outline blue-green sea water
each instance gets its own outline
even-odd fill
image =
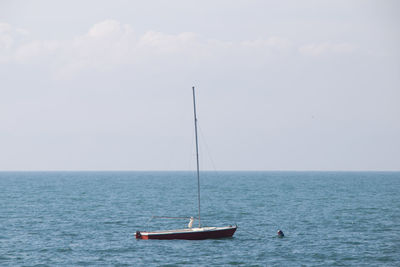
[[[400,172],[203,172],[201,181],[203,225],[222,226],[236,223],[239,227],[233,238],[197,241],[175,240],[135,240],[135,231],[186,227],[188,220],[170,220],[154,219],[150,221],[151,216],[197,216],[197,181],[193,172],[0,172],[0,266],[235,266],[400,266]],[[277,229],[282,229],[285,234],[285,238],[276,238]]]

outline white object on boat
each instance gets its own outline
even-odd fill
[[[190,217],[190,222],[189,220],[188,228],[192,228],[194,220],[194,218],[192,217]]]

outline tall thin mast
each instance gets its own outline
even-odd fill
[[[197,167],[197,171],[198,189],[198,213],[199,225],[199,229],[201,226],[200,205],[200,183],[199,166],[199,162],[198,143],[197,124],[196,108],[195,93],[195,87],[193,86],[192,88],[193,92],[193,96],[194,114],[195,134],[196,144],[196,153]]]

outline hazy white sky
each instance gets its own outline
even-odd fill
[[[218,170],[400,170],[400,1],[214,1],[49,1],[1,1],[0,5],[0,170],[185,170],[194,168],[194,142],[191,86],[196,85],[198,96],[198,114],[201,131],[201,165],[206,169],[213,169],[209,154]]]

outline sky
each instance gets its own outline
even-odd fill
[[[239,0],[100,1],[22,1],[0,0],[0,170],[193,170],[195,163],[192,86],[196,87],[200,142],[200,165],[203,170],[400,170],[400,1],[337,0],[273,1]]]

